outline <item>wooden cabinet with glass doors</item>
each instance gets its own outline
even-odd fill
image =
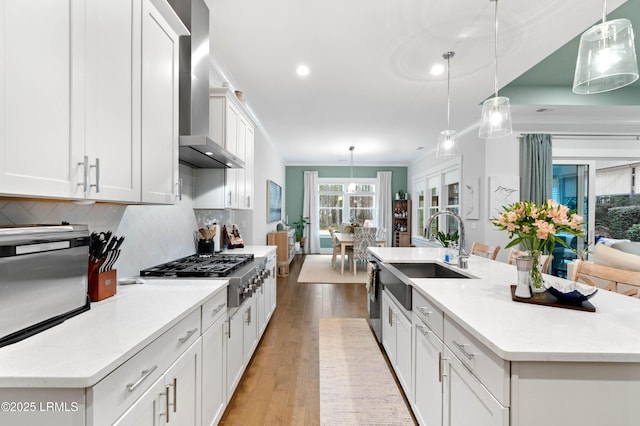
[[[411,200],[405,200],[395,200],[393,208],[393,247],[407,247],[411,245]]]

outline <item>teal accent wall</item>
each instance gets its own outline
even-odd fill
[[[284,189],[285,197],[285,211],[283,217],[284,219],[289,218],[289,222],[293,222],[301,217],[303,209],[304,183],[304,171],[318,171],[319,178],[347,178],[351,176],[351,166],[286,166],[285,175],[285,185]],[[377,171],[392,171],[392,194],[397,193],[400,189],[407,193],[408,185],[407,176],[408,172],[407,167],[377,167],[373,166],[367,167],[358,167],[353,166],[353,178],[377,178]],[[321,241],[321,247],[324,248],[332,247],[330,242],[327,238],[327,241]]]

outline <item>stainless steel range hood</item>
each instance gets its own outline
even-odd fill
[[[245,168],[244,162],[209,137],[209,9],[203,0],[169,0],[169,3],[189,30],[191,35],[180,37],[179,111],[179,156],[180,162],[195,168]]]

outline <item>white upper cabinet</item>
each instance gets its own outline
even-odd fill
[[[224,169],[195,169],[196,177],[194,203],[194,208],[216,208],[253,209],[253,159],[255,126],[244,106],[237,99],[234,93],[229,88],[210,88],[210,128],[209,137],[228,151],[246,163],[243,169],[232,168]]]
[[[141,122],[142,144],[142,202],[172,204],[179,192],[178,183],[178,106],[179,46],[178,35],[149,0],[144,0],[143,5],[141,48],[142,55],[142,115]]]
[[[85,112],[84,146],[77,144],[79,149],[74,157],[80,163],[86,154],[90,163],[89,182],[100,186],[89,186],[86,196],[92,199],[136,202],[140,200],[140,135],[138,123],[140,106],[138,65],[139,60],[134,54],[140,17],[139,6],[130,0],[85,0],[86,9],[85,42],[85,106],[77,111],[78,116]],[[77,186],[75,197],[83,197],[83,186]]]
[[[36,0],[27,2],[19,0],[5,0],[0,8],[0,57],[2,61],[0,68],[0,117],[0,193],[12,195],[26,194],[47,197],[68,197],[74,192],[76,163],[72,156],[72,143],[81,137],[82,128],[72,128],[72,95],[83,80],[72,66],[72,58],[82,46],[82,38],[75,24],[81,20],[82,8],[77,1],[65,0]]]
[[[6,0],[0,10],[0,59],[0,98],[4,100],[0,108],[0,195],[129,202],[173,203],[176,191],[177,173],[177,126],[178,36],[187,33],[165,0],[114,0],[107,2],[99,0]]]

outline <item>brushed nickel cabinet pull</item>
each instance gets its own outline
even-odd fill
[[[145,380],[157,369],[157,365],[155,365],[148,369],[142,370],[141,375],[141,376],[138,380],[133,383],[127,385],[126,387],[128,392],[132,392]]]
[[[177,379],[178,378],[174,377],[173,382],[173,396],[174,400],[173,405],[173,412],[175,413],[177,409]]]
[[[79,162],[78,165],[83,167],[83,180],[82,182],[77,184],[77,186],[82,186],[84,194],[87,194],[89,190],[89,173],[88,175],[89,167],[89,161],[88,156],[85,155],[82,162]]]
[[[416,328],[420,331],[423,336],[427,336],[430,331],[428,328],[422,325],[416,325]]]
[[[170,414],[169,405],[170,407],[169,398],[169,387],[171,386],[165,386],[166,398],[166,402],[165,406],[166,412],[166,423],[169,423],[170,419]]]
[[[224,303],[217,306],[217,307],[212,310],[212,315],[214,315],[218,313],[221,309],[225,307],[225,305]]]
[[[95,168],[96,170],[96,183],[89,186],[97,188],[96,189],[96,193],[100,193],[100,159],[96,157],[96,161],[95,165],[91,165],[90,168]]]
[[[191,336],[197,332],[198,330],[198,328],[194,328],[194,329],[187,331],[187,333],[185,337],[179,338],[179,342],[182,344],[184,343],[191,338]]]
[[[470,353],[465,350],[465,344],[460,344],[454,340],[453,343],[463,355],[464,356],[469,360],[473,359],[474,355],[473,353]]]

